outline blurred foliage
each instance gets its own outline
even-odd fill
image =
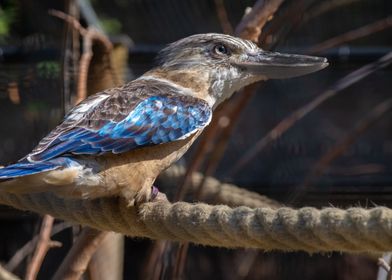
[[[41,101],[32,101],[27,104],[27,113],[29,113],[31,118],[32,115],[37,115],[41,112],[45,110],[48,110],[48,106],[49,106],[47,102]]]
[[[53,79],[58,79],[60,78],[61,68],[60,63],[56,61],[41,61],[43,62],[39,62],[36,66],[37,71],[40,78]]]
[[[0,42],[4,42],[7,36],[9,35],[11,27],[11,24],[15,21],[17,13],[16,2],[14,1],[10,1],[8,5],[5,7],[0,6]]]
[[[104,30],[106,34],[111,35],[118,35],[122,33],[122,30],[123,26],[120,19],[118,17],[114,16],[108,16],[105,12],[104,10],[96,11],[94,8],[94,11],[98,13],[97,14],[100,23]],[[114,1],[114,5],[119,8],[126,8],[128,4],[128,0],[122,1],[116,0],[118,1]],[[89,1],[93,6],[98,5],[100,1],[94,0],[89,0]]]
[[[110,35],[116,35],[120,34],[122,29],[122,25],[120,21],[118,19],[114,18],[108,18],[100,17],[100,22],[106,33]]]

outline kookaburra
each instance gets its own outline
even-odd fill
[[[0,169],[0,190],[17,193],[50,192],[64,198],[72,197],[88,199],[106,196],[121,196],[126,198],[130,204],[140,203],[151,200],[157,194],[153,183],[157,176],[185,153],[202,131],[210,122],[214,109],[224,100],[231,97],[234,92],[249,84],[262,80],[290,78],[307,74],[320,70],[328,65],[326,58],[264,51],[252,42],[223,34],[198,34],[180,40],[169,45],[159,53],[157,66],[136,79],[120,87],[108,89],[91,96],[73,108],[59,125],[43,138],[32,152],[16,163]]]

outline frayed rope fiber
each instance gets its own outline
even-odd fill
[[[267,197],[240,187],[233,185],[234,184],[223,183],[215,178],[209,176],[205,177],[201,172],[193,172],[190,178],[190,183],[187,187],[187,194],[192,194],[189,198],[199,197],[204,202],[211,204],[224,204],[232,207],[243,206],[247,206],[253,208],[261,207],[278,208],[282,206],[280,203]],[[177,164],[176,163],[159,175],[159,188],[164,187],[164,192],[173,198],[177,190],[177,186],[181,184],[186,172],[185,167]],[[202,191],[199,193],[200,184],[203,184]]]
[[[0,203],[24,210],[28,210],[52,215],[57,218],[89,226],[101,230],[118,232],[133,237],[147,237],[153,239],[183,241],[188,241],[198,244],[231,248],[257,248],[265,250],[270,250],[320,252],[337,251],[352,252],[381,252],[392,251],[392,210],[384,207],[379,207],[368,210],[361,208],[352,208],[345,210],[334,208],[327,208],[320,210],[308,207],[296,210],[289,208],[272,209],[268,208],[254,208],[242,207],[232,208],[221,205],[213,206],[201,203],[193,204],[182,202],[172,204],[164,201],[142,204],[139,208],[127,206],[126,202],[118,198],[107,198],[92,200],[63,200],[49,193],[22,195],[17,195],[0,192]]]

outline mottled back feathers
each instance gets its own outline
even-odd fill
[[[203,100],[181,93],[178,87],[173,86],[168,82],[138,79],[121,87],[109,90],[95,95],[87,99],[71,110],[62,123],[40,142],[37,147],[26,157],[31,161],[44,161],[65,154],[75,154],[98,155],[106,153],[121,153],[133,150],[140,147],[165,143],[182,139],[203,128],[210,122],[212,112],[208,104]]]

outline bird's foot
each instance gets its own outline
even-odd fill
[[[167,201],[167,198],[165,194],[160,192],[158,188],[154,186],[152,186],[151,189],[151,193],[149,201],[151,202],[158,201]]]
[[[143,189],[141,190],[135,195],[137,196],[132,196],[129,205],[132,206],[139,206],[143,204],[144,203],[149,202],[168,201],[168,200],[165,194],[160,192],[158,188],[154,186],[151,187],[147,189]]]
[[[151,194],[150,201],[154,201],[157,197],[159,193],[159,189],[157,187],[153,186],[151,188]]]

